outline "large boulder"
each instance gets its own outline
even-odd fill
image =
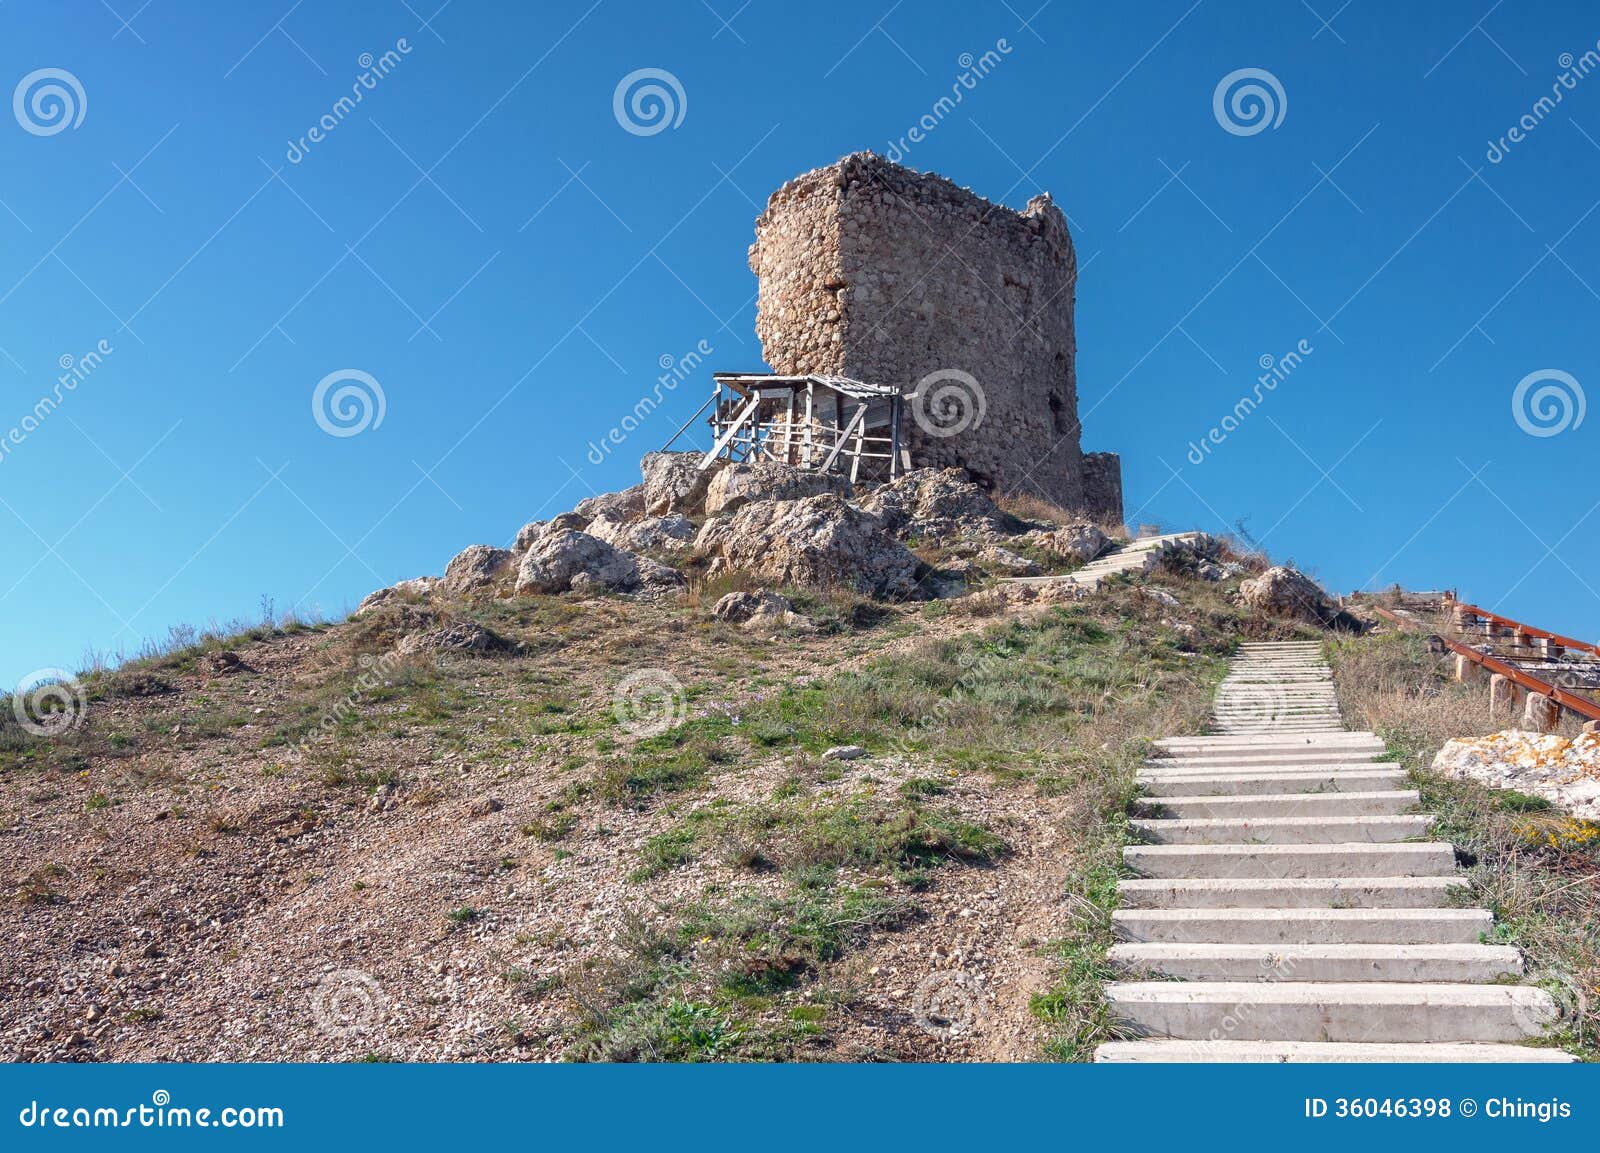
[[[726,464],[709,482],[704,501],[704,513],[712,516],[729,514],[749,503],[767,500],[793,500],[828,493],[848,497],[852,491],[849,482],[841,476],[802,469],[775,461]]]
[[[485,545],[473,545],[464,550],[449,562],[443,578],[439,583],[439,591],[447,595],[462,596],[490,590],[508,576],[513,557],[511,550]]]
[[[482,655],[514,651],[517,647],[514,643],[474,622],[460,621],[445,626],[406,634],[395,648],[404,655],[455,653]]]
[[[1093,559],[1100,555],[1110,543],[1110,538],[1097,526],[1088,522],[1077,522],[1057,528],[1036,531],[1023,538],[1026,542],[1070,561],[1082,563]]]
[[[591,535],[621,549],[632,551],[655,551],[676,552],[690,547],[697,533],[696,527],[688,518],[680,514],[671,514],[661,517],[648,517],[629,523],[618,520],[603,514],[590,523],[586,531]]]
[[[708,521],[696,541],[697,550],[712,558],[711,574],[733,569],[746,571],[769,583],[828,587],[842,584],[868,595],[884,598],[907,598],[918,594],[919,561],[870,514],[831,493],[795,500],[767,500],[746,504],[730,517]]]
[[[1340,611],[1321,588],[1307,576],[1290,567],[1273,566],[1257,577],[1243,581],[1239,590],[1244,603],[1252,610],[1263,615],[1286,616],[1321,624],[1331,622],[1340,615]]]
[[[993,540],[1023,532],[1024,524],[1000,510],[983,490],[971,482],[964,470],[957,468],[938,470],[929,468],[913,470],[876,489],[862,503],[862,507],[880,518],[887,529],[903,539],[914,539],[927,542],[944,541],[959,537]]]
[[[352,616],[357,616],[386,604],[401,603],[427,599],[440,582],[438,578],[430,577],[419,577],[399,582],[393,586],[377,590],[365,597],[358,605]]]
[[[717,462],[703,472],[699,467],[703,454],[695,452],[657,452],[646,455],[641,462],[643,481],[641,486],[644,511],[650,515],[661,516],[670,513],[697,515],[703,512],[706,489],[718,467]]]
[[[619,492],[599,494],[580,501],[572,511],[578,515],[592,521],[601,517],[624,523],[634,521],[645,515],[644,485],[636,485]]]
[[[769,590],[730,592],[719,599],[713,609],[713,617],[726,623],[741,625],[745,630],[773,634],[786,631],[808,631],[812,629],[811,623],[794,612],[793,604],[787,597]]]
[[[538,538],[522,560],[517,574],[516,591],[520,594],[578,591],[632,591],[645,587],[662,587],[683,582],[681,575],[669,567],[620,549],[584,532],[565,529]]]
[[[519,555],[526,553],[535,542],[558,531],[566,530],[585,531],[591,522],[591,517],[575,511],[560,514],[550,520],[529,522],[520,530],[512,546],[512,552]]]

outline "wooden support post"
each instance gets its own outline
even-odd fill
[[[837,442],[821,466],[821,471],[829,472],[859,423],[864,423],[867,407],[863,404],[856,412],[849,423],[842,431]]]
[[[893,398],[891,405],[891,422],[889,476],[891,480],[896,479],[900,472],[900,424],[902,413],[901,397],[897,393]]]
[[[813,431],[813,417],[814,383],[807,379],[805,405],[804,451],[803,463],[805,468],[810,469],[813,464],[814,438]]]
[[[761,400],[760,393],[757,392],[728,428],[723,431],[712,448],[701,461],[699,468],[703,470],[709,466],[733,440],[736,435],[758,408]]]
[[[858,408],[856,417],[852,422],[857,428],[854,456],[851,467],[850,478],[852,485],[857,482],[862,454],[864,446],[865,430],[865,420],[869,406],[863,401]]]

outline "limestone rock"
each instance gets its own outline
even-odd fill
[[[1257,577],[1242,582],[1239,590],[1244,603],[1253,611],[1267,615],[1286,616],[1321,624],[1333,620],[1340,612],[1316,583],[1295,569],[1284,566],[1273,566]]]
[[[916,469],[876,489],[862,503],[862,507],[879,517],[890,531],[902,539],[914,539],[929,543],[963,537],[990,540],[1013,536],[1023,531],[1022,523],[1000,510],[983,490],[970,481],[965,471],[959,468],[941,469]]]
[[[1600,736],[1586,731],[1569,740],[1560,735],[1508,730],[1482,737],[1451,740],[1444,745],[1434,759],[1433,769],[1448,776],[1474,780],[1491,787],[1511,789],[1545,798],[1581,818],[1600,821]]]
[[[675,570],[620,549],[586,533],[570,529],[561,529],[537,539],[523,558],[517,575],[516,590],[519,594],[577,591],[632,591],[643,586],[681,583],[682,577]]]
[[[696,541],[697,550],[712,558],[712,574],[731,569],[744,570],[774,584],[821,586],[845,585],[865,594],[883,598],[900,598],[918,595],[918,559],[887,532],[877,518],[830,493],[791,501],[758,501],[746,505],[729,517],[708,521]]]
[[[492,588],[508,574],[513,559],[511,550],[485,545],[473,545],[464,550],[449,562],[438,590],[447,595],[459,596],[482,592]]]
[[[1055,529],[1035,531],[1024,538],[1028,542],[1071,561],[1084,562],[1095,559],[1108,547],[1110,540],[1098,526],[1088,522],[1076,522]]]
[[[584,499],[575,506],[573,512],[592,521],[603,516],[618,522],[627,523],[645,516],[645,502],[643,485],[636,485],[618,492],[601,494]]]
[[[857,745],[845,745],[828,748],[822,755],[822,759],[826,761],[853,761],[867,756],[867,751],[864,747]]]
[[[698,466],[703,454],[695,452],[657,452],[646,455],[641,461],[643,502],[646,514],[660,516],[675,512],[693,516],[703,512],[706,490],[719,465],[715,463],[703,473]]]
[[[399,582],[393,586],[377,590],[366,597],[360,602],[352,615],[357,616],[387,603],[427,599],[439,583],[438,578],[428,577],[419,577]]]
[[[520,530],[512,546],[512,552],[519,555],[526,553],[536,542],[553,533],[564,530],[585,531],[591,522],[591,518],[576,511],[560,514],[550,520],[529,522]]]
[[[442,653],[460,653],[484,655],[511,651],[517,647],[505,638],[473,622],[456,622],[439,628],[409,634],[401,639],[396,647],[401,654]]]
[[[783,463],[763,461],[725,465],[711,480],[707,488],[704,505],[705,514],[714,516],[731,513],[751,502],[766,500],[792,500],[827,493],[848,497],[852,491],[849,482],[842,476],[797,468]]]
[[[977,554],[978,567],[984,570],[998,573],[1008,576],[1026,576],[1039,575],[1039,567],[1030,559],[1003,547],[992,545],[984,548]]]
[[[592,521],[586,532],[618,548],[634,551],[679,551],[690,547],[698,530],[686,516],[674,513],[659,517],[647,517],[629,523],[614,519],[608,514],[602,514]]]
[[[793,611],[793,604],[786,596],[763,589],[752,592],[740,591],[729,593],[722,597],[713,608],[713,617],[726,623],[739,624],[748,632],[776,633],[788,631],[811,631],[814,627],[811,622]]]

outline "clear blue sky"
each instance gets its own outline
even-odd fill
[[[861,148],[887,149],[927,115],[933,126],[904,158],[1015,207],[1046,188],[1069,213],[1079,254],[1078,370],[1087,447],[1121,451],[1129,516],[1174,527],[1247,530],[1339,591],[1371,584],[1448,585],[1512,615],[1588,637],[1600,635],[1600,525],[1594,481],[1600,412],[1551,436],[1528,435],[1514,418],[1513,393],[1529,374],[1559,370],[1600,403],[1595,333],[1600,311],[1600,75],[1577,76],[1600,33],[1593,6],[1576,3],[1162,2],[1132,4],[557,0],[532,4],[381,0],[333,4],[181,0],[12,0],[0,8],[0,97],[40,69],[65,70],[83,93],[46,74],[42,99],[0,119],[0,684],[189,622],[254,614],[260,596],[333,615],[392,580],[437,571],[465,544],[507,541],[522,523],[637,479],[636,462],[700,404],[707,373],[692,379],[600,466],[588,452],[653,387],[664,360],[710,344],[707,369],[760,367],[747,248],[764,199],[787,178]],[[383,420],[355,436],[329,436],[312,416],[318,382],[346,368],[369,374],[384,396]],[[682,88],[681,117],[657,132],[625,131],[613,108],[618,82],[640,68],[668,71]],[[1272,74],[1284,101],[1261,131],[1226,131],[1213,103],[1219,80],[1247,67]],[[1305,341],[1312,352],[1208,455],[1192,450],[1254,386],[1262,357],[1281,357]],[[935,111],[973,55],[1008,47],[955,108]],[[64,356],[79,363],[104,340],[110,351],[71,389],[56,384]],[[1490,163],[1489,148],[1527,115],[1532,126]],[[1571,53],[1562,102],[1535,112]],[[335,110],[368,71],[360,104]],[[35,423],[35,405],[60,390],[60,403]],[[299,143],[325,115],[334,128]]]

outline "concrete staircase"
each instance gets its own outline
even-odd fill
[[[1131,978],[1105,990],[1115,1018],[1136,1039],[1100,1045],[1098,1061],[1482,1061],[1561,1062],[1573,1060],[1559,1050],[1526,1045],[1557,1021],[1558,1010],[1547,992],[1518,984],[1523,962],[1517,949],[1481,943],[1493,926],[1489,911],[1458,906],[1468,890],[1450,844],[1426,840],[1433,817],[1415,812],[1419,799],[1398,769],[1377,760],[1384,746],[1373,733],[1344,731],[1330,676],[1317,643],[1244,644],[1215,698],[1215,735],[1166,739],[1140,774],[1144,792],[1134,824],[1146,843],[1124,849],[1125,862],[1138,878],[1121,881],[1111,960]]]
[[[1169,544],[1202,539],[1206,534],[1192,531],[1140,538],[1115,548],[1069,574],[1007,578],[1001,583],[1037,586],[1058,585],[1094,588],[1107,576],[1125,572],[1145,572],[1153,566],[1161,550]]]

